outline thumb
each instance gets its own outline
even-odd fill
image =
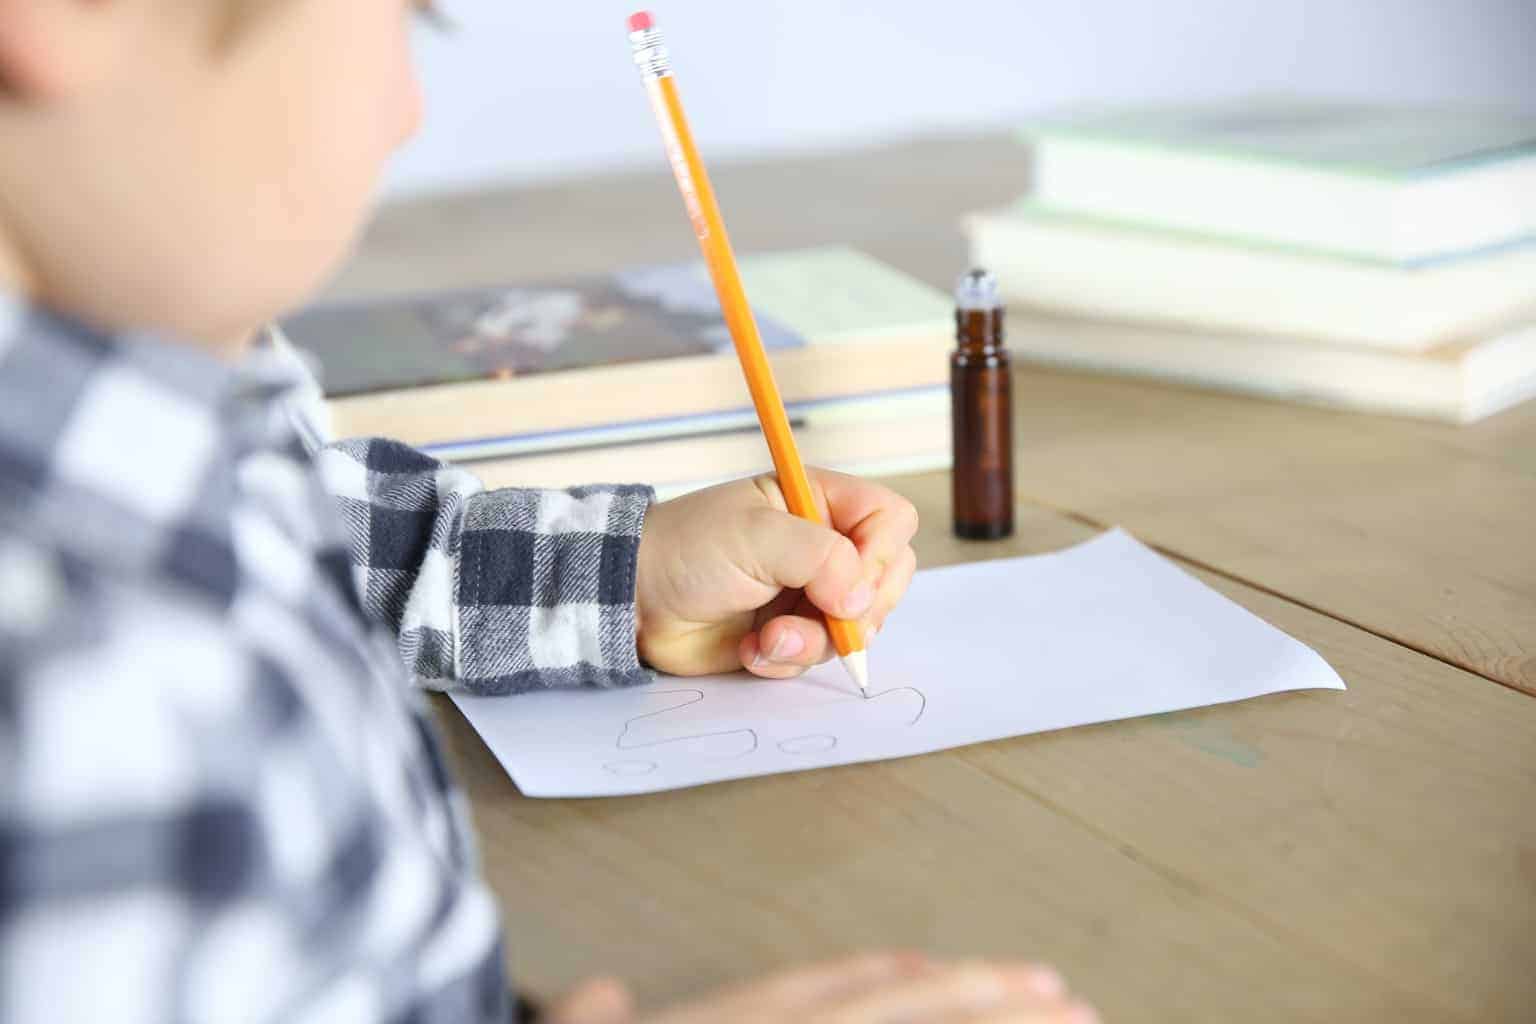
[[[632,997],[623,982],[610,978],[596,978],[585,982],[547,1004],[540,1018],[552,1024],[628,1024],[633,1020],[634,1010]]]
[[[858,550],[850,540],[830,528],[777,510],[762,509],[744,521],[743,556],[737,563],[764,584],[786,589],[801,589],[819,609],[836,617],[857,619],[867,612],[875,595],[872,585],[864,579]]]

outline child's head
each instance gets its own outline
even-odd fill
[[[15,290],[101,326],[166,330],[209,344],[227,344],[308,296],[342,257],[364,216],[377,174],[391,151],[411,134],[419,114],[419,98],[407,47],[413,0],[0,0],[0,288]]]

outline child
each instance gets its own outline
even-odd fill
[[[259,324],[302,301],[347,250],[380,163],[412,131],[419,103],[407,56],[409,0],[0,0],[0,343],[0,1020],[33,1021],[492,1021],[511,1015],[496,908],[478,874],[459,799],[404,676],[491,692],[642,682],[647,669],[790,676],[828,654],[818,609],[879,625],[910,581],[915,513],[901,498],[874,484],[822,472],[815,480],[838,533],[789,517],[771,479],[734,484],[659,505],[640,487],[485,492],[470,475],[387,440],[349,442],[312,455],[292,411],[308,383],[279,349],[248,345]],[[660,1021],[1088,1020],[1050,971],[1011,963],[934,964],[914,955],[876,954],[794,972],[646,1019]],[[634,1019],[621,986],[597,981],[547,1007],[548,1018],[575,1023]]]

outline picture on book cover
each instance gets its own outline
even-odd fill
[[[731,344],[710,279],[702,265],[694,263],[629,269],[616,274],[513,287],[495,287],[315,309],[298,315],[283,325],[288,338],[317,357],[325,393],[334,396],[486,378],[506,378],[611,364],[728,352]],[[804,341],[791,330],[760,314],[757,322],[767,349],[798,347]]]

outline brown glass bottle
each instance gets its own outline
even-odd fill
[[[955,534],[966,539],[994,539],[1011,535],[1014,525],[1013,459],[1010,358],[1003,341],[1003,311],[994,276],[978,268],[965,274],[956,290],[957,347],[951,358],[952,427],[953,441],[952,500]]]

